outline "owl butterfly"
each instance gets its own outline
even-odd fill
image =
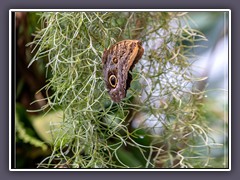
[[[142,45],[141,41],[137,40],[124,40],[112,45],[109,49],[105,49],[103,53],[102,61],[103,65],[103,70],[104,78],[106,85],[106,87],[111,98],[114,102],[120,102],[126,95],[128,89],[132,80],[132,76],[129,72],[134,68],[134,66],[139,60],[142,56],[144,52],[144,50],[141,45]]]

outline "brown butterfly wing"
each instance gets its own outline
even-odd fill
[[[122,98],[126,97],[126,94],[127,90],[130,86],[131,80],[132,82],[132,77],[129,71],[131,71],[136,63],[137,63],[142,56],[144,51],[144,50],[141,45],[141,42],[137,40],[125,40],[117,43],[113,45],[108,49],[104,51],[102,59],[103,66],[103,70],[104,78],[108,92],[110,96],[113,101],[117,102],[121,101]]]

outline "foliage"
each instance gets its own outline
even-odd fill
[[[51,90],[54,94],[48,95],[48,106],[43,106],[41,110],[54,110],[59,107],[63,112],[61,125],[51,127],[54,136],[52,154],[41,162],[39,166],[48,168],[65,166],[72,168],[171,168],[191,168],[195,167],[202,168],[209,167],[210,149],[219,144],[209,143],[210,138],[208,123],[204,115],[204,92],[198,90],[196,84],[206,78],[197,78],[193,76],[191,57],[193,59],[192,48],[197,47],[196,42],[206,40],[203,34],[191,28],[188,24],[188,17],[186,13],[168,12],[46,12],[41,14],[42,27],[35,35],[34,41],[28,45],[36,46],[33,50],[35,54],[29,66],[43,57],[48,57],[47,72],[51,74],[47,84],[44,88],[47,92]],[[145,53],[133,71],[133,81],[126,97],[121,103],[113,103],[105,89],[102,73],[101,57],[104,50],[114,43],[124,39],[140,39],[143,43]]]
[[[15,141],[20,141],[21,139],[24,143],[28,143],[36,147],[38,147],[42,148],[43,151],[46,151],[47,147],[42,141],[37,138],[38,137],[33,129],[32,125],[31,127],[31,122],[28,121],[30,121],[26,114],[25,109],[18,104],[17,103],[16,110],[15,118],[16,126],[17,140]],[[20,121],[24,119],[28,122],[26,122]]]

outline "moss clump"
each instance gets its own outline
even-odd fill
[[[44,57],[48,56],[47,72],[52,74],[45,88],[47,92],[51,89],[54,93],[48,97],[48,106],[52,109],[59,106],[63,112],[62,126],[52,130],[61,132],[58,137],[54,139],[52,155],[40,163],[39,167],[58,167],[63,164],[73,168],[118,168],[139,167],[144,168],[207,167],[209,159],[208,128],[203,112],[203,93],[196,88],[195,82],[202,79],[195,79],[192,73],[192,48],[196,46],[195,41],[206,40],[201,33],[189,27],[186,13],[170,12],[46,12],[41,14],[42,29],[38,31],[32,44],[35,44],[35,55],[30,64]],[[145,51],[143,56],[132,73],[133,79],[126,98],[120,103],[113,103],[105,89],[102,73],[101,57],[104,50],[114,43],[124,39],[138,39],[142,41]]]

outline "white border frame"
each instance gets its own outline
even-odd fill
[[[9,171],[231,171],[231,10],[229,9],[43,9],[45,10],[39,9],[10,9],[9,12]],[[84,169],[36,169],[11,169],[11,159],[12,161],[11,153],[12,145],[11,138],[11,129],[12,113],[16,111],[12,109],[12,88],[11,84],[12,76],[12,57],[12,43],[12,22],[11,24],[12,16],[11,12],[49,12],[57,12],[62,11],[69,12],[76,11],[80,12],[85,11],[93,12],[100,11],[119,11],[123,12],[128,11],[143,12],[147,11],[152,12],[162,11],[163,12],[193,12],[195,11],[202,12],[206,11],[211,12],[229,12],[229,27],[228,50],[228,102],[228,106],[229,114],[228,118],[229,128],[228,130],[229,147],[228,151],[229,155],[228,164],[229,162],[229,168],[223,169],[143,169],[145,168],[139,169]]]

